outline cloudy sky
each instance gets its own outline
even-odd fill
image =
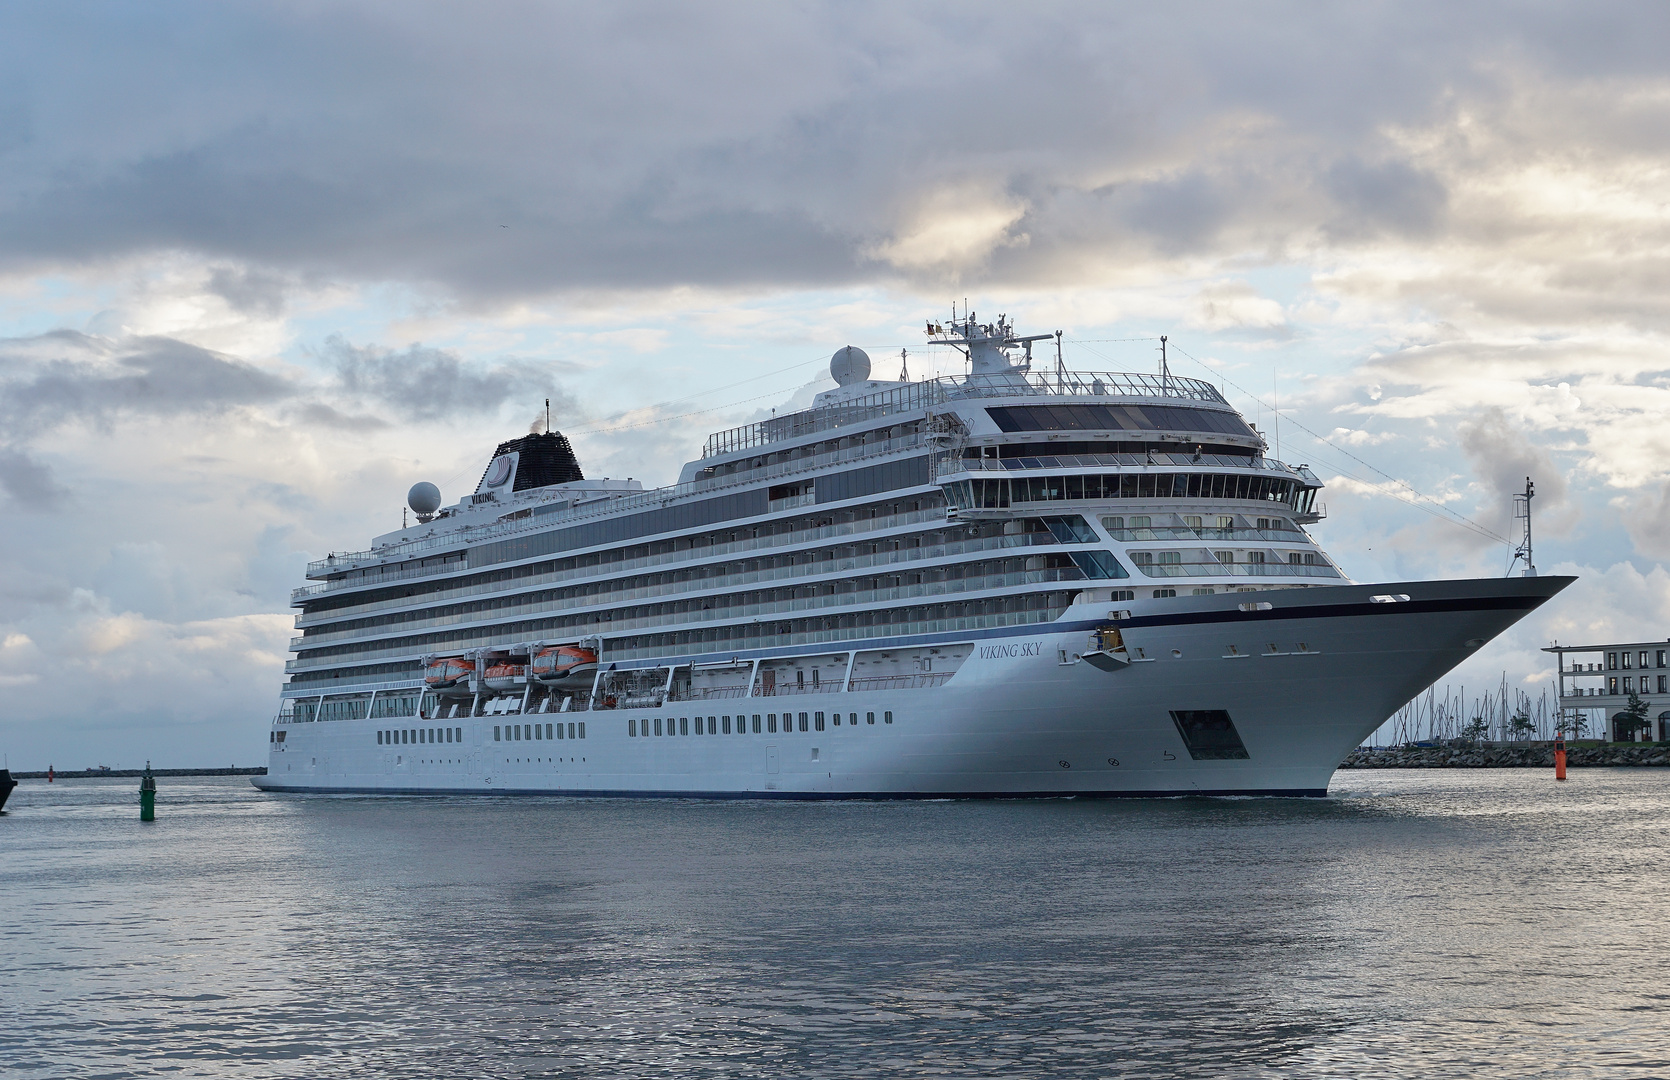
[[[255,763],[262,757],[304,562],[398,525],[405,488],[427,478],[454,499],[473,483],[494,443],[527,430],[547,399],[590,474],[670,482],[704,435],[816,393],[835,347],[861,344],[889,377],[906,347],[913,376],[959,368],[923,345],[919,326],[962,300],[1033,332],[1064,329],[1072,367],[1153,371],[1157,334],[1171,335],[1175,372],[1212,378],[1251,419],[1329,481],[1320,539],[1358,580],[1504,574],[1511,552],[1510,492],[1537,478],[1538,567],[1583,580],[1451,679],[1542,690],[1550,671],[1542,643],[1670,635],[1670,58],[1670,10],[1659,4],[1146,5],[1056,4],[535,5],[317,4],[11,4],[0,10],[0,743],[15,768]]]

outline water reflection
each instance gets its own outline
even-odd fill
[[[156,826],[140,827],[129,781],[25,783],[0,824],[0,928],[9,958],[0,988],[11,1076],[57,1076],[70,1069],[128,1075],[396,1075],[1361,1076],[1615,1072],[1664,1060],[1670,1043],[1660,1029],[1668,773],[1586,770],[1558,789],[1539,772],[1341,773],[1333,799],[798,804],[274,797],[232,779],[165,783]]]

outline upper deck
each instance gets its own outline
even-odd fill
[[[985,398],[1093,398],[1115,404],[1190,402],[1234,412],[1219,391],[1206,381],[1179,377],[1107,372],[1066,372],[1055,376],[1017,370],[997,376],[944,377],[900,384],[887,390],[714,433],[708,437],[701,456],[705,459],[755,449],[817,433],[858,424],[897,414],[910,414],[954,401]]]

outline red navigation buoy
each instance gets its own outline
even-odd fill
[[[53,783],[54,773],[53,765],[49,764],[47,779],[49,783]]]
[[[1567,758],[1563,732],[1558,732],[1554,744],[1555,779],[1563,782],[1566,778],[1566,772]]]

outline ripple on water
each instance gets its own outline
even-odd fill
[[[678,1075],[683,1076],[1649,1076],[1670,1061],[1664,975],[1670,770],[1583,770],[1559,787],[1537,770],[1340,773],[1331,799],[880,803],[777,803],[301,797],[260,794],[241,777],[162,781],[157,824],[140,826],[132,780],[24,782],[0,822],[0,1030],[8,1076]]]

